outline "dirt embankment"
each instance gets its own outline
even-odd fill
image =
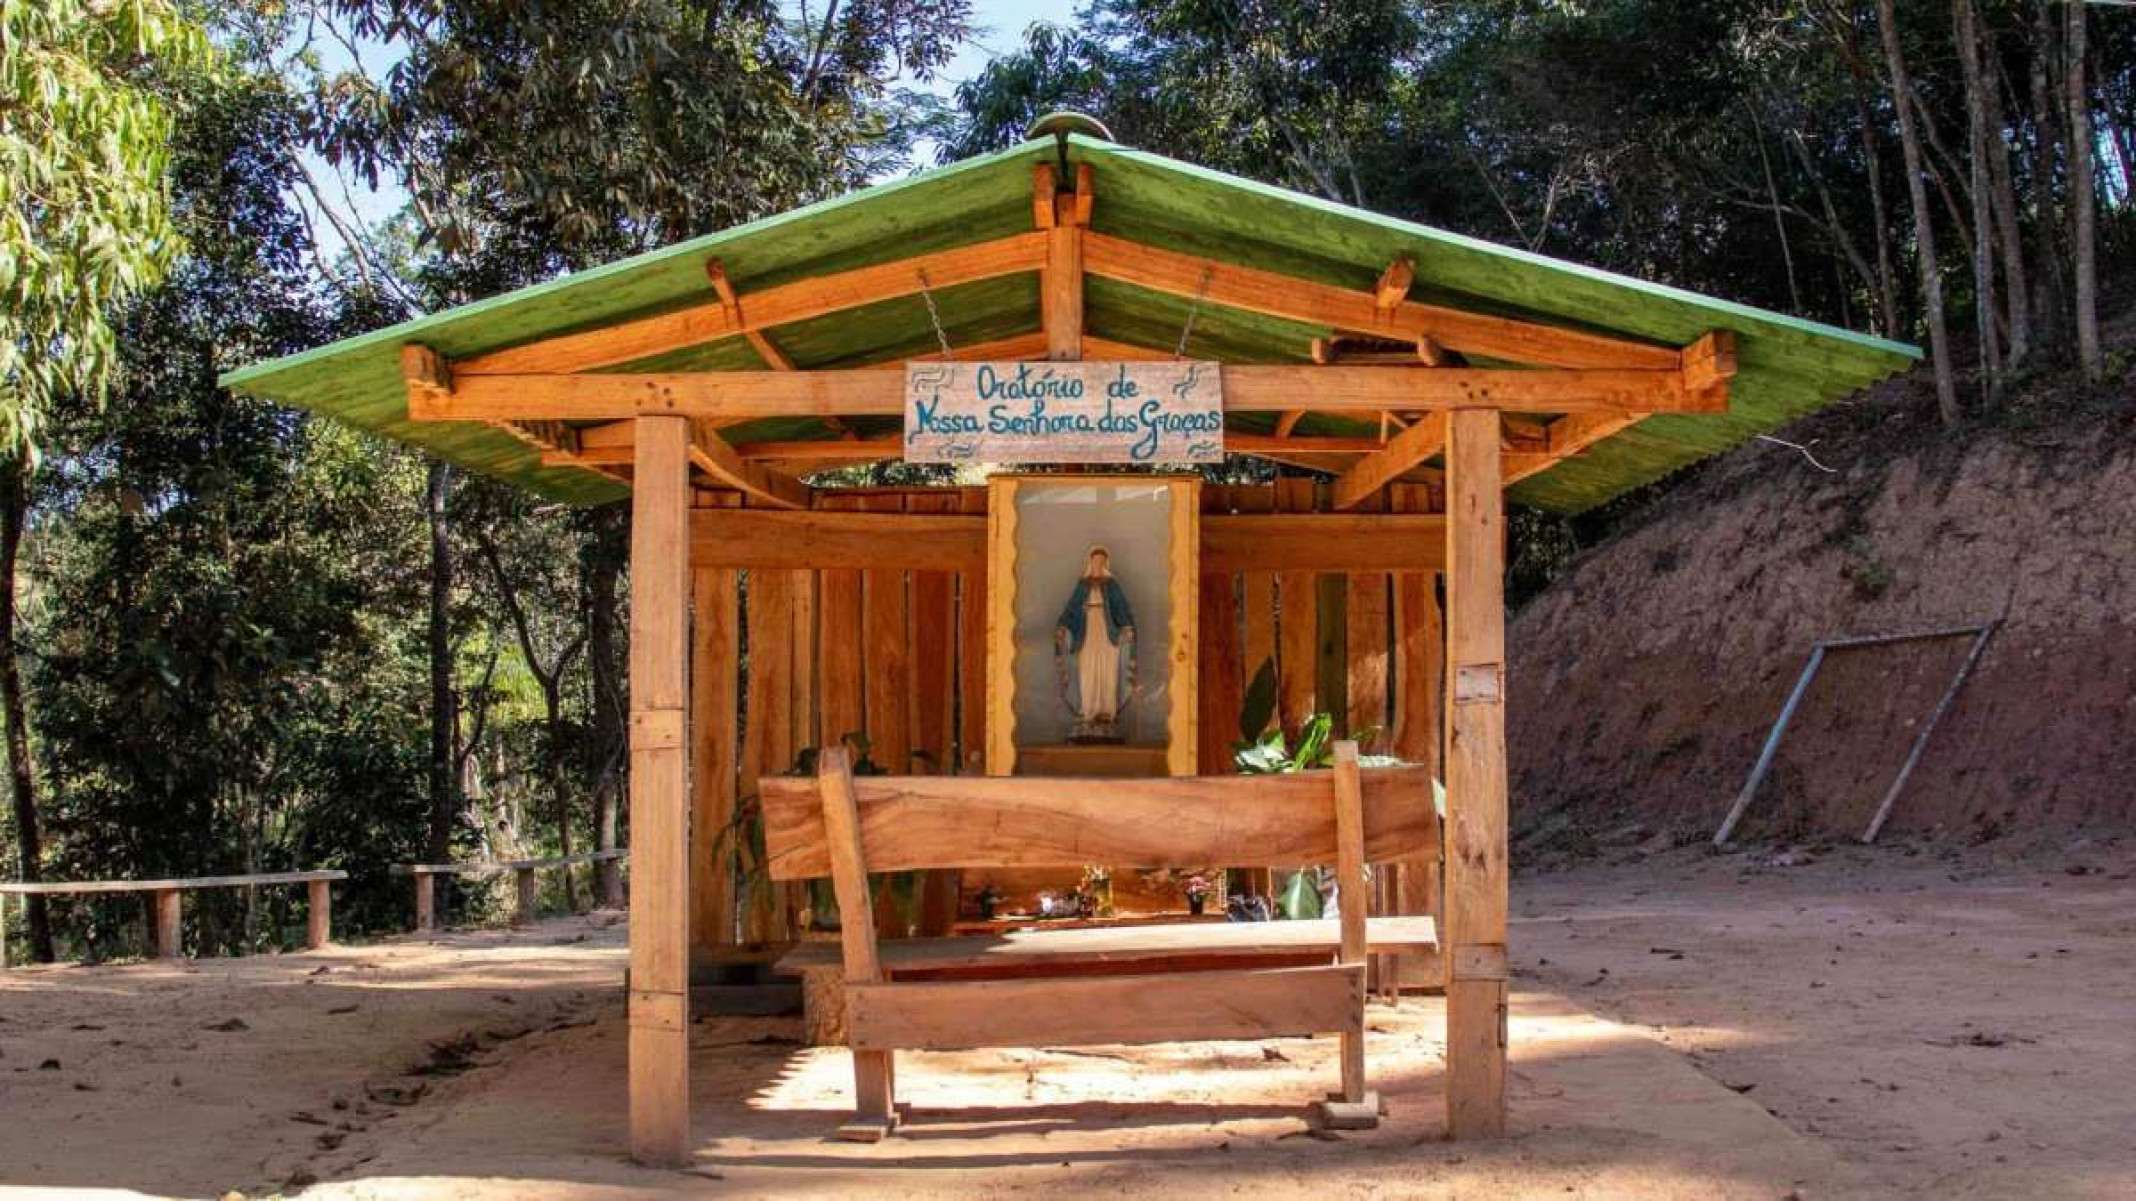
[[[1516,845],[1532,859],[1590,850],[1596,841],[1710,837],[1740,787],[1815,640],[2005,620],[1963,692],[1936,731],[1887,828],[1891,836],[1957,840],[2114,836],[2136,829],[2136,395],[2075,396],[2040,385],[2006,405],[1995,422],[1943,432],[1921,379],[1898,380],[1782,431],[1836,471],[1827,474],[1792,448],[1756,441],[1703,468],[1579,558],[1510,622],[1512,777]],[[1957,637],[1846,651],[1828,657],[1737,837],[1807,839],[1858,836],[1968,647]]]

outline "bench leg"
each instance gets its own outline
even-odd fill
[[[1360,1130],[1377,1128],[1381,1114],[1381,1099],[1376,1092],[1368,1090],[1366,1081],[1364,1015],[1361,1005],[1349,1029],[1340,1034],[1340,1056],[1341,1090],[1316,1107],[1321,1127],[1333,1130]]]
[[[526,925],[534,923],[537,917],[538,893],[535,871],[530,868],[515,869],[516,905],[515,924]]]
[[[895,1100],[895,1064],[893,1051],[856,1051],[852,1052],[855,1073],[856,1113],[854,1121],[839,1127],[838,1136],[846,1141],[877,1142],[888,1136],[897,1126],[899,1118]]]
[[[435,928],[435,876],[425,873],[413,875],[415,912],[414,929],[418,932],[427,932]]]
[[[182,953],[182,893],[174,889],[156,890],[152,895],[155,953],[158,958],[178,958]]]
[[[331,939],[331,894],[329,880],[308,881],[308,907],[307,948],[316,950],[329,946]]]

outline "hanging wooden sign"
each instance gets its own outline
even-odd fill
[[[1224,453],[1221,372],[1215,362],[1173,362],[1025,362],[915,363],[907,365],[904,419],[904,459],[915,462],[1170,464],[1220,461]]]

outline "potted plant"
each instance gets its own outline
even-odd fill
[[[1203,914],[1206,902],[1214,890],[1211,881],[1204,875],[1198,873],[1188,877],[1183,886],[1190,914],[1198,916]]]
[[[992,884],[988,884],[980,890],[976,897],[979,916],[982,921],[990,921],[994,919],[998,905],[1003,898],[1002,892]]]

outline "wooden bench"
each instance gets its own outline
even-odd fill
[[[894,1055],[897,1050],[1148,1043],[1339,1034],[1342,1088],[1320,1107],[1327,1124],[1354,1128],[1377,1124],[1379,1100],[1366,1089],[1363,1034],[1366,960],[1371,953],[1437,954],[1434,924],[1426,917],[1369,918],[1365,864],[1435,852],[1439,827],[1425,768],[1359,769],[1355,744],[1340,743],[1332,771],[1290,775],[1067,780],[1026,777],[854,777],[842,749],[824,752],[816,779],[765,779],[761,787],[768,865],[774,880],[831,876],[841,918],[839,958],[856,1080],[856,1120],[840,1128],[841,1137],[875,1142],[897,1125]],[[1337,864],[1339,920],[1022,931],[996,936],[877,941],[867,881],[869,873],[938,868],[1107,866],[1162,868],[1294,866],[1332,861]],[[828,944],[803,944],[781,962],[790,971],[828,967]]]
[[[495,861],[455,864],[417,864],[393,865],[390,874],[411,876],[414,883],[414,931],[436,929],[435,878],[441,875],[468,876],[487,876],[509,871],[515,875],[516,901],[514,924],[528,924],[536,919],[538,896],[536,871],[617,860],[628,857],[627,848],[554,858]]]
[[[294,884],[308,884],[307,947],[314,950],[330,943],[331,909],[330,883],[349,878],[344,870],[315,870],[141,881],[102,881],[59,883],[0,883],[0,969],[8,966],[5,932],[6,896],[97,894],[144,892],[151,894],[150,931],[155,953],[158,958],[176,958],[181,956],[182,894],[196,889]]]

